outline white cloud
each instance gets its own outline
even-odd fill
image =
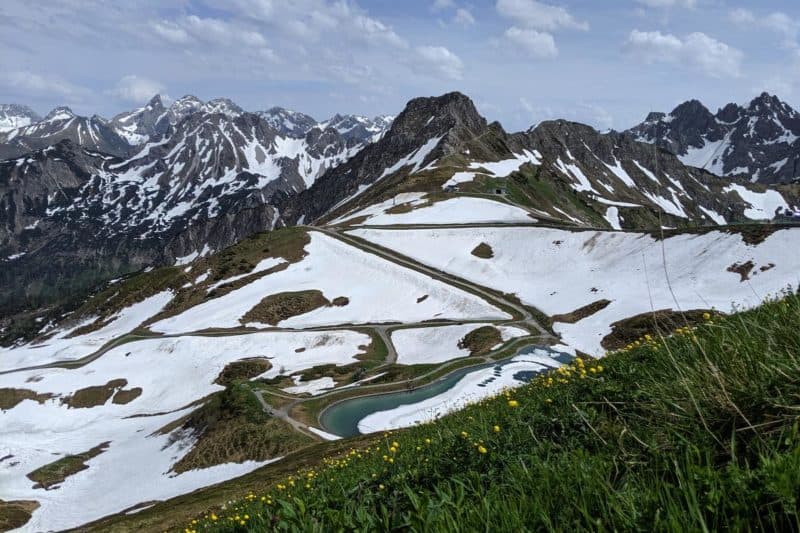
[[[13,89],[27,93],[34,93],[38,95],[48,96],[52,96],[72,102],[80,100],[88,96],[92,92],[83,87],[77,86],[58,77],[41,75],[37,73],[25,70],[9,72],[0,77],[0,84]]]
[[[151,21],[149,26],[152,32],[167,43],[177,45],[186,50],[195,50],[199,47],[202,56],[210,58],[216,53],[224,50],[226,54],[235,54],[241,57],[259,61],[265,60],[272,63],[280,62],[277,54],[269,47],[266,39],[261,33],[238,21],[230,21],[218,18],[205,18],[194,15],[187,15],[174,20],[165,20]]]
[[[273,0],[228,0],[230,4],[236,7],[241,14],[248,15],[257,20],[262,20],[266,18],[270,18],[274,15],[275,7]]]
[[[455,7],[455,2],[452,0],[435,0],[431,6],[431,10],[436,11],[440,11],[451,8]]]
[[[647,32],[636,30],[632,30],[624,46],[625,51],[634,57],[648,63],[668,63],[686,65],[707,75],[715,78],[728,77],[737,77],[741,75],[742,52],[701,32],[692,33],[683,39],[671,34],[664,34],[658,31]]]
[[[697,0],[636,0],[636,2],[651,8],[668,8],[677,7],[694,8],[697,4]]]
[[[425,72],[432,72],[442,78],[458,80],[462,78],[464,65],[461,59],[455,54],[446,48],[441,46],[422,46],[416,48],[417,56],[418,61],[412,62],[412,68]]]
[[[476,21],[471,13],[468,9],[462,8],[458,8],[453,18],[453,22],[462,26],[466,27],[474,25]]]
[[[378,41],[393,46],[404,48],[408,46],[405,40],[402,38],[390,28],[378,20],[362,15],[357,15],[353,20],[355,30],[359,32],[362,37],[370,41]]]
[[[244,29],[222,19],[210,18],[202,18],[195,15],[191,15],[182,19],[179,23],[195,40],[209,43],[215,45],[223,45],[228,46],[236,44],[254,47],[262,47],[266,45],[266,39],[258,32]]]
[[[576,20],[565,8],[548,4],[534,0],[497,0],[496,9],[501,15],[514,21],[515,25],[538,30],[554,31],[562,28],[584,30],[590,29],[588,23]]]
[[[161,93],[164,89],[163,85],[156,81],[134,75],[127,75],[122,78],[111,92],[115,96],[120,99],[137,104],[147,101],[155,95]]]
[[[537,31],[530,29],[521,29],[514,26],[510,28],[505,32],[505,36],[509,41],[523,50],[529,55],[536,58],[552,58],[558,56],[558,50],[553,37],[550,33]]]
[[[182,28],[176,24],[168,21],[152,21],[150,26],[154,33],[166,41],[175,44],[186,44],[191,40],[187,32]]]
[[[781,12],[773,12],[768,15],[761,17],[755,15],[752,11],[742,8],[738,8],[731,11],[729,15],[730,20],[736,24],[746,28],[755,28],[764,30],[778,35],[781,39],[783,47],[796,51],[800,50],[800,43],[798,43],[798,36],[800,33],[800,20],[791,17],[785,13]]]

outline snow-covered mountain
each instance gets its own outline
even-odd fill
[[[318,176],[352,156],[357,149],[348,149],[344,141],[333,132],[315,130],[302,138],[282,137],[255,114],[243,113],[235,116],[219,113],[201,113],[193,114],[180,122],[170,136],[161,141],[146,144],[135,156],[123,161],[103,164],[86,183],[70,205],[49,210],[47,216],[55,216],[63,213],[75,220],[91,211],[97,219],[102,220],[104,232],[114,233],[134,231],[144,236],[186,227],[194,221],[219,217],[249,206],[269,203],[271,197],[279,191],[294,194],[312,185]]]
[[[85,117],[76,115],[69,107],[63,106],[54,109],[40,121],[32,122],[28,125],[9,130],[0,134],[0,159],[11,158],[48,147],[66,139],[91,150],[118,156],[126,156],[130,150],[130,145],[106,120],[99,116]]]
[[[161,137],[172,123],[169,119],[168,111],[164,106],[160,95],[156,95],[144,106],[129,112],[124,112],[117,115],[110,121],[110,126],[132,146],[137,146]]]
[[[371,118],[360,115],[345,115],[337,114],[327,120],[319,122],[312,117],[306,114],[278,107],[274,107],[266,111],[257,113],[284,136],[302,137],[314,128],[322,130],[333,129],[351,145],[373,142],[378,139],[389,129],[395,117],[388,115],[381,115]]]
[[[41,120],[41,117],[28,107],[14,104],[0,104],[0,134],[4,133],[17,128],[24,127]]]
[[[37,124],[10,132],[28,143],[25,152],[0,162],[0,257],[5,258],[0,281],[4,294],[26,292],[19,279],[48,278],[58,284],[57,278],[94,270],[106,271],[110,261],[112,270],[127,271],[174,260],[180,256],[225,247],[253,233],[283,224],[274,205],[312,185],[317,178],[363,149],[363,142],[341,136],[334,128],[321,129],[315,125],[303,135],[284,135],[258,114],[247,113],[227,99],[204,102],[187,95],[166,108],[158,96],[143,107],[116,117],[110,122],[79,117],[62,107]],[[113,151],[95,141],[114,138]]]
[[[745,107],[732,103],[712,114],[703,104],[696,100],[687,101],[668,113],[651,113],[644,122],[627,131],[639,141],[659,144],[677,155],[684,164],[705,169],[719,176],[738,176],[753,182],[768,183],[790,183],[800,180],[800,114],[780,99],[764,92]]]
[[[327,220],[371,203],[385,200],[400,192],[434,188],[481,194],[503,194],[533,209],[544,219],[583,226],[627,229],[715,225],[771,218],[798,203],[795,195],[735,180],[722,181],[705,171],[682,164],[673,154],[618,133],[601,134],[589,126],[561,120],[545,122],[526,132],[509,134],[497,123],[489,124],[480,116],[469,98],[457,92],[438,97],[413,99],[384,136],[344,164],[328,172],[311,187],[280,207],[285,222]]]
[[[262,118],[271,126],[282,135],[296,138],[305,136],[310,130],[318,125],[318,121],[309,115],[299,112],[279,107],[273,107],[265,111],[261,111],[256,113]]]
[[[318,125],[321,129],[334,128],[346,139],[351,140],[363,141],[369,139],[376,140],[388,129],[395,117],[390,115],[380,115],[371,119],[367,117],[359,115],[341,115],[337,114]]]

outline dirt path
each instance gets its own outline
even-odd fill
[[[411,269],[448,284],[481,296],[489,302],[501,308],[513,310],[518,315],[511,321],[488,321],[500,324],[515,325],[526,325],[539,332],[540,336],[548,336],[554,338],[544,327],[535,320],[531,312],[525,307],[481,286],[461,278],[421,263],[399,253],[345,233],[341,230],[321,227],[314,230],[339,239],[348,244],[357,248],[374,254],[384,259]]]

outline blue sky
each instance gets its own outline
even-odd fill
[[[45,2],[5,0],[0,5],[0,102],[28,104],[42,114],[58,104],[69,104],[77,113],[110,115],[142,104],[156,91],[174,99],[188,93],[204,98],[229,97],[250,111],[278,105],[300,110],[322,119],[336,112],[374,114],[399,112],[409,98],[459,90],[472,97],[488,120],[499,120],[508,130],[520,130],[546,118],[569,118],[601,128],[624,129],[641,120],[649,110],[670,110],[685,99],[698,98],[713,110],[730,101],[745,103],[764,89],[800,108],[800,4],[795,0],[738,1],[734,0],[448,0],[230,0],[215,2],[208,0],[49,0]]]

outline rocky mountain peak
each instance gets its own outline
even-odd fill
[[[418,136],[430,137],[434,135],[449,135],[451,143],[458,139],[465,140],[478,135],[487,128],[487,120],[480,115],[471,99],[460,92],[452,92],[436,97],[426,97],[411,99],[405,108],[395,119],[387,135],[407,137],[411,138]]]
[[[157,94],[150,99],[146,105],[132,111],[118,114],[109,122],[115,131],[132,146],[137,146],[159,137],[166,132],[170,124],[167,118],[167,111],[163,104],[161,96]]]
[[[714,122],[714,116],[707,107],[697,100],[692,99],[679,105],[670,113],[670,117],[679,123],[683,123],[690,127],[701,128],[708,127],[709,124]]]
[[[145,107],[145,109],[159,109],[163,111],[165,109],[164,107],[162,98],[160,94],[155,94],[149,101]]]
[[[730,123],[735,122],[741,118],[746,111],[744,108],[734,103],[729,103],[717,112],[717,119],[723,122]]]
[[[167,116],[170,124],[176,124],[189,115],[201,109],[205,102],[192,95],[186,95],[174,101],[167,110]]]
[[[748,107],[749,110],[759,112],[779,111],[783,110],[783,102],[778,97],[765,92],[763,92],[751,101]]]
[[[197,97],[193,95],[184,95],[184,96],[174,101],[171,107],[176,108],[187,106],[202,105],[204,102]]]
[[[15,104],[0,104],[0,115],[9,115],[24,116],[30,118],[35,121],[41,120],[40,116],[28,106]]]
[[[311,129],[317,126],[318,122],[312,117],[306,114],[276,106],[264,111],[256,113],[283,136],[298,138],[305,136]]]
[[[228,98],[216,98],[208,101],[202,108],[206,113],[218,113],[226,115],[230,117],[235,117],[244,113],[244,110]]]
[[[49,112],[42,121],[48,122],[64,120],[72,118],[76,116],[69,106],[58,106]]]
[[[690,100],[680,105],[667,116],[660,118],[651,113],[644,122],[627,131],[640,141],[659,144],[679,157],[684,164],[702,168],[720,176],[743,176],[754,182],[773,183],[788,183],[800,180],[800,115],[787,104],[774,95],[765,92],[755,98],[745,107],[730,102],[714,115],[698,100]]]
[[[666,114],[662,112],[650,112],[647,116],[645,120],[645,122],[657,122],[664,119],[666,116]]]

